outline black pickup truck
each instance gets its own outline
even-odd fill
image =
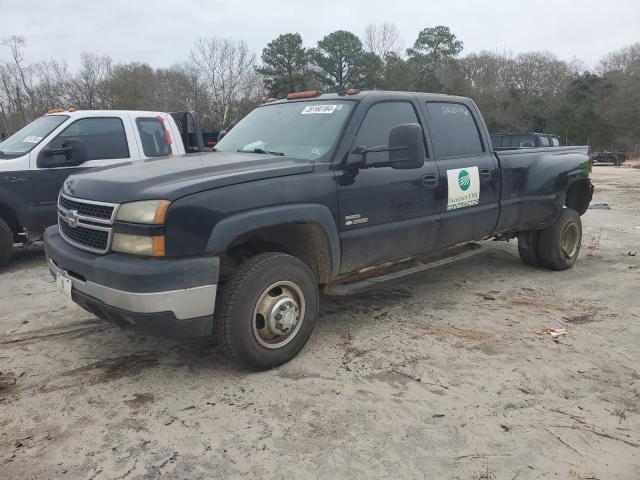
[[[290,360],[304,347],[314,327],[319,305],[319,285],[329,293],[351,293],[370,285],[377,266],[395,265],[394,279],[419,256],[443,259],[466,255],[459,246],[473,240],[518,238],[519,252],[524,263],[560,270],[572,267],[579,253],[582,232],[580,216],[587,210],[592,194],[589,157],[579,148],[530,149],[494,154],[483,118],[472,100],[461,97],[413,93],[348,90],[337,94],[303,92],[261,105],[236,125],[216,146],[217,151],[163,159],[142,160],[129,165],[71,176],[63,185],[58,204],[59,225],[45,231],[45,246],[50,269],[62,291],[89,312],[125,328],[169,336],[215,336],[240,365],[263,370]]]

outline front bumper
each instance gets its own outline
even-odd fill
[[[44,235],[45,247],[50,271],[55,278],[61,276],[70,280],[72,300],[96,316],[122,327],[162,336],[179,337],[208,336],[212,331],[220,259],[216,257],[193,257],[178,259],[165,259],[145,258],[116,253],[98,255],[76,249],[62,239],[56,226],[47,228]]]

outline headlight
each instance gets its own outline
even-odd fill
[[[119,221],[135,223],[150,224],[164,224],[167,211],[171,203],[166,200],[150,200],[148,201],[133,202],[123,204],[119,207],[116,219]]]
[[[114,233],[111,247],[113,251],[118,252],[144,256],[165,256],[165,240],[164,236],[149,236],[137,235],[118,233]]]

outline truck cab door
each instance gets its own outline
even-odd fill
[[[342,250],[341,273],[351,272],[366,267],[406,257],[430,250],[437,243],[439,204],[437,200],[438,168],[433,159],[427,158],[421,168],[400,169],[389,166],[362,168],[352,171],[348,168],[337,169],[336,176],[338,187],[339,222]],[[415,104],[411,101],[382,101],[370,106],[361,120],[352,148],[388,145],[390,130],[398,125],[409,123],[423,124],[419,118]],[[367,153],[367,161],[389,161],[389,152]]]
[[[39,149],[32,152],[32,178],[37,206],[41,213],[40,216],[44,226],[57,223],[56,205],[59,191],[68,176],[90,168],[108,166],[129,161],[131,157],[128,138],[131,138],[129,122],[117,116],[102,116],[98,117],[80,117],[72,122]]]
[[[476,109],[471,109],[463,103],[445,102],[427,102],[424,107],[435,155],[440,171],[440,182],[442,190],[441,217],[441,224],[438,247],[447,247],[461,242],[480,239],[491,235],[495,230],[499,214],[500,172],[498,162],[490,149],[488,139],[480,133],[484,125]]]

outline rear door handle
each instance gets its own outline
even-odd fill
[[[438,178],[436,175],[429,174],[422,176],[422,184],[424,188],[433,188],[437,187],[439,183]]]
[[[487,169],[481,169],[480,172],[481,177],[485,178],[486,179],[490,179],[491,177],[491,170]]]

